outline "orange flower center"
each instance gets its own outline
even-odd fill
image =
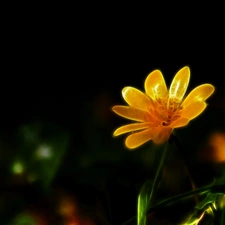
[[[147,120],[152,123],[156,126],[168,126],[173,122],[179,118],[181,117],[181,113],[182,107],[180,102],[176,99],[172,99],[166,98],[167,99],[157,98],[149,108],[149,114]]]

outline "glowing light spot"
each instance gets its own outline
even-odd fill
[[[225,133],[220,132],[222,133],[217,132],[219,133],[214,133],[211,137],[209,141],[209,145],[213,148],[212,155],[211,159],[212,158],[217,162],[223,162],[221,161],[225,162]]]
[[[52,150],[50,146],[45,145],[41,145],[37,150],[36,153],[37,157],[42,158],[50,158],[52,155]]]
[[[24,170],[22,163],[18,162],[17,162],[13,165],[12,169],[13,173],[18,174],[22,174]]]

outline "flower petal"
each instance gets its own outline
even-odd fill
[[[170,136],[172,132],[172,128],[170,127],[162,127],[164,128],[159,127],[161,128],[156,128],[154,137],[153,138],[153,142],[156,144],[161,144],[169,139]]]
[[[133,149],[138,147],[143,144],[152,139],[153,135],[153,133],[151,129],[149,129],[135,133],[131,134],[127,137],[125,142],[126,146],[130,149]]]
[[[149,96],[154,100],[158,98],[166,98],[168,94],[168,92],[166,84],[163,76],[160,70],[154,70],[154,71],[150,73],[147,77],[145,81],[145,90],[148,95]]]
[[[171,124],[170,127],[174,128],[172,129],[184,126],[188,124],[190,120],[186,118],[182,117],[178,119]]]
[[[129,132],[140,130],[142,129],[149,128],[149,123],[135,123],[126,125],[120,127],[114,131],[113,135],[116,136]]]
[[[119,115],[128,119],[134,120],[137,121],[144,122],[146,119],[147,112],[144,111],[139,109],[127,106],[125,106],[117,105],[112,108],[113,111]]]
[[[144,110],[148,110],[150,106],[152,103],[150,99],[147,95],[135,88],[131,87],[124,87],[122,91],[122,95],[125,100],[130,106],[140,109]]]
[[[189,94],[185,99],[182,105],[184,106],[182,107],[185,107],[195,101],[204,101],[213,93],[215,89],[213,85],[209,84],[203,84],[199,86],[192,90]]]
[[[187,89],[189,83],[190,75],[190,71],[189,67],[185,66],[176,73],[175,77],[174,77],[169,90],[169,98],[176,99],[179,101],[181,101]]]
[[[199,101],[195,101],[197,102],[194,102],[183,108],[181,116],[186,118],[190,120],[193,119],[203,112],[204,108],[205,109],[207,105],[205,102]]]

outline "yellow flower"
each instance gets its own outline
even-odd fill
[[[116,113],[121,116],[137,122],[120,127],[116,129],[113,135],[117,136],[125,133],[132,132],[126,139],[125,143],[128,148],[131,149],[135,148],[150,140],[157,144],[160,144],[168,140],[174,128],[185,126],[193,119],[203,112],[207,105],[205,101],[214,91],[214,87],[210,84],[204,84],[199,86],[192,90],[186,98],[183,98],[187,89],[190,77],[190,69],[186,66],[179,70],[176,74],[168,90],[163,76],[160,70],[155,70],[148,75],[144,84],[146,94],[133,87],[125,87],[122,91],[122,96],[129,106],[116,105],[111,109]]]

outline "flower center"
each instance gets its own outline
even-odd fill
[[[181,114],[182,107],[180,102],[178,100],[174,99],[163,99],[159,98],[154,101],[152,107],[150,107],[149,112],[150,116],[149,121],[152,122],[154,121],[154,124],[157,126],[168,126],[173,122],[179,118],[180,118]]]

